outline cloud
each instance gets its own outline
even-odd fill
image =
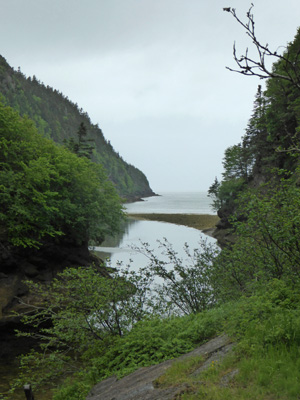
[[[36,75],[38,79],[62,92],[86,111],[94,123],[99,123],[106,137],[126,160],[140,168],[145,172],[154,188],[166,186],[171,189],[208,187],[210,181],[222,172],[221,161],[225,148],[238,142],[243,133],[251,113],[254,97],[259,80],[246,78],[228,71],[224,66],[234,66],[232,58],[232,45],[235,39],[238,51],[242,53],[251,43],[243,30],[233,19],[231,15],[222,11],[224,6],[234,7],[243,19],[250,5],[248,0],[234,0],[227,4],[222,0],[210,2],[197,0],[11,0],[1,4],[0,25],[1,53],[16,69],[19,65],[26,75]],[[274,6],[274,0],[265,0],[253,8],[258,36],[275,48],[293,39],[298,23],[299,0],[287,0]]]

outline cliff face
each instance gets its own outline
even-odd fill
[[[101,266],[101,261],[90,253],[86,244],[77,246],[73,243],[62,243],[58,247],[54,242],[49,240],[39,250],[18,248],[12,246],[4,242],[0,242],[1,249],[0,254],[0,341],[2,345],[0,347],[0,358],[4,361],[11,361],[16,357],[29,351],[37,346],[38,342],[34,339],[25,337],[21,338],[15,335],[15,330],[24,330],[24,326],[21,322],[20,317],[14,315],[14,312],[21,313],[25,312],[27,308],[21,301],[34,305],[35,301],[24,281],[28,280],[48,284],[60,272],[66,267],[75,267],[89,265],[93,264],[97,267],[100,274],[107,276],[108,274],[106,268]]]
[[[61,144],[65,141],[78,141],[78,131],[81,123],[86,127],[87,135],[87,139],[94,148],[92,158],[94,162],[102,164],[105,168],[110,179],[114,183],[119,194],[123,197],[129,199],[133,199],[150,196],[154,194],[145,175],[139,170],[133,166],[125,162],[119,154],[115,152],[109,141],[106,140],[99,126],[92,123],[87,113],[80,108],[57,90],[45,85],[37,80],[35,76],[26,78],[22,73],[11,68],[4,58],[0,55],[0,101],[13,108],[22,115],[26,115],[34,121],[40,134]]]
[[[52,240],[44,241],[44,245],[39,249],[29,248],[18,248],[3,242],[1,244],[0,263],[1,267],[0,276],[0,321],[11,320],[11,312],[20,308],[17,298],[21,298],[26,297],[29,293],[24,281],[29,280],[46,283],[51,281],[58,273],[67,267],[83,266],[93,264],[98,266],[100,273],[108,275],[105,267],[100,267],[101,261],[94,256],[89,252],[87,244],[77,245],[73,243],[61,242],[59,246]]]

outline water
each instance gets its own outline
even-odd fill
[[[124,228],[124,233],[116,238],[107,238],[105,242],[100,246],[94,248],[102,259],[109,258],[113,267],[117,266],[120,262],[126,265],[132,260],[132,268],[137,269],[146,265],[148,261],[147,257],[140,252],[133,249],[133,247],[141,247],[142,242],[148,243],[156,256],[165,259],[158,241],[163,242],[165,237],[178,254],[179,257],[184,259],[185,255],[184,248],[186,242],[191,249],[199,248],[199,242],[204,239],[211,243],[215,243],[215,239],[207,236],[198,230],[189,227],[162,222],[136,220],[130,216]],[[137,213],[163,213],[202,214],[213,214],[210,208],[210,202],[205,193],[167,193],[159,196],[148,198],[141,202],[137,202],[126,205],[127,212],[132,214]]]
[[[211,201],[206,192],[170,192],[166,193],[162,193],[161,195],[143,199],[143,201],[132,203],[126,205],[126,211],[131,214],[134,213],[161,213],[170,214],[174,213],[189,214],[215,214],[211,207]]]

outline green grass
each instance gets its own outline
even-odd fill
[[[238,355],[233,353],[229,356],[221,363],[212,362],[208,369],[198,375],[192,377],[189,375],[202,361],[193,359],[175,363],[162,377],[157,380],[159,386],[168,387],[185,385],[185,392],[181,394],[180,400],[273,400],[277,399],[284,400],[295,400],[299,399],[300,388],[299,375],[300,368],[299,353],[298,347],[288,348],[283,345],[276,348],[271,347],[249,357],[239,359]],[[232,379],[225,378],[234,372]]]
[[[192,357],[181,361],[177,361],[173,363],[163,375],[158,378],[155,382],[155,386],[162,387],[178,386],[187,383],[192,384],[194,379],[191,379],[190,374],[202,364],[204,359],[201,355],[197,357]]]
[[[208,368],[196,377],[189,377],[189,365],[180,363],[172,368],[161,378],[162,382],[167,382],[171,387],[175,381],[186,383],[188,388],[185,393],[181,395],[180,400],[265,400],[298,400],[300,393],[300,350],[299,325],[300,311],[299,290],[291,287],[280,281],[273,281],[250,297],[245,297],[235,302],[229,303],[223,307],[223,328],[238,340],[235,350],[221,362],[212,362]],[[216,310],[211,310],[212,315]]]

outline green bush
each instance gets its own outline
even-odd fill
[[[227,331],[239,340],[242,351],[251,351],[258,348],[261,349],[271,345],[279,345],[283,344],[289,347],[296,344],[300,345],[300,300],[299,287],[292,288],[282,280],[275,279],[257,289],[255,294],[249,297],[243,297],[232,305],[228,305],[228,321],[226,327]]]
[[[214,265],[213,272],[213,284],[216,294],[223,300],[237,298],[242,294],[255,292],[255,285],[266,283],[273,279],[280,279],[284,280],[292,285],[297,283],[300,277],[300,189],[294,182],[298,172],[293,178],[283,179],[277,184],[270,183],[257,191],[250,190],[239,197],[236,216],[232,220],[235,230],[235,242],[231,247],[223,250]]]
[[[0,223],[7,240],[16,246],[31,247],[40,247],[45,237],[68,236],[68,240],[83,244],[90,239],[102,240],[106,234],[117,232],[123,215],[120,201],[111,182],[107,178],[102,167],[82,158],[78,157],[62,147],[42,137],[29,119],[21,117],[9,107],[4,107],[0,102],[0,202],[1,206],[0,217]]]

